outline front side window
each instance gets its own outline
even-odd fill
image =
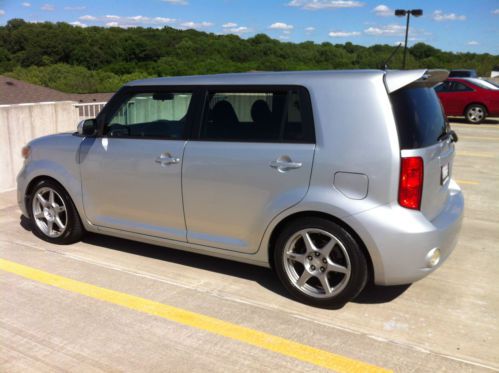
[[[300,95],[296,90],[284,90],[249,92],[209,92],[205,110],[205,116],[201,128],[200,138],[205,140],[226,141],[271,142],[310,142],[311,137],[303,118]]]
[[[183,139],[187,122],[187,115],[192,96],[192,93],[151,92],[135,94],[127,98],[112,116],[105,127],[104,134],[111,137],[136,137],[151,138],[174,139]]]

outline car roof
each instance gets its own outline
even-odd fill
[[[298,84],[305,85],[310,82],[315,82],[336,77],[346,77],[362,79],[380,77],[384,75],[386,71],[378,70],[327,70],[323,71],[297,71],[275,72],[252,72],[190,76],[168,77],[162,77],[138,80],[127,83],[126,86],[140,86],[187,85],[233,85],[240,84],[257,85],[282,84],[289,85]]]

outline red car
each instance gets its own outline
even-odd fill
[[[492,83],[482,79],[476,78],[450,78],[434,87],[442,103],[447,116],[464,116],[468,122],[476,124],[480,123],[488,116],[499,116],[499,87]]]

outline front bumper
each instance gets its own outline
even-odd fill
[[[18,205],[22,213],[25,217],[29,217],[28,214],[26,207],[26,200],[25,200],[28,183],[26,175],[26,166],[23,166],[17,177],[16,182],[17,180],[17,199]]]
[[[412,283],[426,276],[440,266],[450,254],[455,247],[461,226],[464,209],[464,200],[460,187],[451,179],[448,198],[444,208],[436,218],[430,221],[420,212],[406,209],[398,205],[392,205],[382,206],[351,217],[345,221],[351,225],[362,238],[371,256],[374,269],[374,282],[379,285],[396,285]],[[435,248],[439,249],[441,254],[439,263],[435,266],[431,267],[428,262],[428,253]]]

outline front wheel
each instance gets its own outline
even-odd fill
[[[33,187],[31,195],[29,197],[27,206],[29,211],[32,228],[34,233],[40,238],[51,243],[62,244],[69,244],[77,242],[82,238],[84,231],[79,216],[73,203],[67,192],[58,184],[51,180],[42,180]]]
[[[484,106],[477,104],[471,104],[466,110],[465,115],[466,119],[469,123],[478,124],[484,121],[487,115],[487,112]]]
[[[326,219],[312,217],[294,221],[283,230],[277,239],[274,254],[275,269],[279,278],[288,291],[298,300],[311,305],[328,308],[337,308],[356,297],[364,287],[367,281],[368,269],[366,259],[359,245],[349,232],[339,225]]]

